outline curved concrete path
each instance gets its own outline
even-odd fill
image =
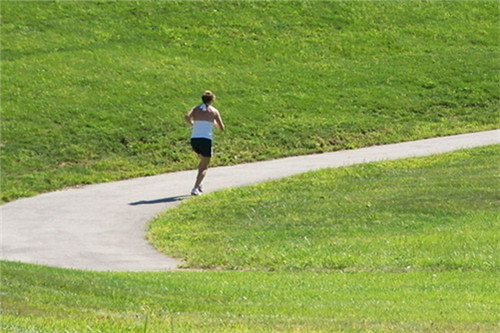
[[[145,230],[148,222],[157,214],[178,204],[190,190],[195,177],[196,171],[186,171],[89,186],[48,193],[12,202],[0,207],[2,218],[2,248],[1,259],[68,268],[103,271],[156,271],[176,269],[180,262],[156,251],[145,239]],[[359,163],[422,156],[453,151],[459,149],[500,143],[500,130],[459,135],[344,151],[296,157],[210,169],[205,184],[205,189],[210,191],[267,181],[322,168],[345,166]]]

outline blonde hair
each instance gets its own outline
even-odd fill
[[[206,90],[201,97],[203,102],[203,103],[207,104],[213,102],[215,99],[215,94],[214,94],[210,91]]]

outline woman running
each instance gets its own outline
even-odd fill
[[[212,142],[213,138],[213,126],[221,130],[225,130],[225,127],[219,112],[212,104],[215,100],[215,95],[210,91],[205,91],[202,96],[202,104],[193,108],[185,115],[184,119],[189,125],[193,127],[191,137],[191,145],[193,149],[198,155],[200,159],[198,167],[198,172],[194,186],[190,194],[196,196],[202,194],[202,182],[207,172],[208,167],[213,151]]]

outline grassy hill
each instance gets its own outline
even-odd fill
[[[215,164],[219,165],[495,128],[498,124],[500,44],[499,5],[496,1],[428,1],[394,2],[281,1],[65,2],[12,2],[1,2],[2,84],[2,201],[6,201],[64,187],[190,168],[197,162],[187,145],[189,132],[180,117],[197,102],[202,91],[211,88],[219,97],[217,103],[229,131],[217,134]],[[426,158],[371,164],[307,174],[268,184],[225,191],[192,200],[156,219],[149,236],[160,249],[187,259],[187,265],[214,270],[149,273],[104,273],[69,270],[1,261],[2,329],[8,332],[426,332],[490,332],[499,331],[498,182],[498,147],[493,146]],[[216,221],[197,218],[195,206],[221,211]]]
[[[499,194],[500,146],[487,147],[418,159],[410,159],[323,170],[253,186],[226,190],[184,202],[178,208],[167,211],[150,224],[149,239],[154,245],[165,253],[186,261],[186,267],[274,271],[284,270],[400,272],[410,270],[426,271],[473,270],[499,271],[500,267],[500,208],[498,204]]]
[[[2,84],[2,201],[65,187],[193,168],[196,161],[187,144],[189,131],[180,118],[189,108],[198,103],[201,92],[209,88],[219,96],[216,105],[222,112],[229,131],[217,135],[215,166],[291,155],[327,151],[494,128],[498,125],[500,38],[498,3],[493,1],[377,2],[298,1],[292,2],[194,1],[166,2],[3,2],[1,6]]]

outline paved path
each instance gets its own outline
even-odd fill
[[[195,177],[195,171],[185,171],[154,176],[101,184],[43,194],[9,203],[0,208],[2,216],[2,248],[1,259],[69,268],[104,271],[156,271],[176,269],[180,262],[159,253],[145,240],[145,230],[148,222],[157,214],[178,204],[190,190]],[[266,181],[322,168],[344,166],[367,162],[422,156],[473,147],[500,143],[500,130],[459,135],[344,151],[288,158],[226,167],[210,168],[204,187],[207,192]]]

